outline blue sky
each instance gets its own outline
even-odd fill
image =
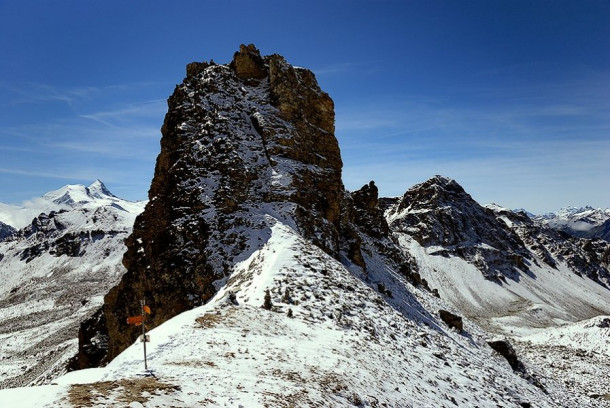
[[[566,205],[610,207],[610,1],[335,1],[113,1],[53,1],[1,0],[0,11],[0,202],[17,203],[69,183],[87,184],[99,177],[118,196],[133,200],[146,198],[159,148],[160,129],[166,109],[166,99],[183,79],[187,62],[213,59],[226,64],[241,43],[255,43],[263,54],[279,53],[293,64],[313,69],[322,88],[335,100],[336,130],[344,161],[343,176],[347,189],[355,189],[374,179],[383,195],[400,195],[411,186],[438,173],[456,179],[480,203],[494,202],[510,208],[523,207],[540,214]]]

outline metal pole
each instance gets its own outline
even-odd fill
[[[146,331],[144,321],[145,323],[145,315],[144,308],[145,302],[142,298],[140,302],[141,303],[141,307],[142,325],[141,323],[142,329],[142,340],[143,344],[144,356],[145,370],[148,370],[147,365],[146,344]]]

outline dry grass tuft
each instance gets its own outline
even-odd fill
[[[71,386],[67,397],[70,404],[76,407],[92,407],[99,404],[102,404],[112,396],[113,402],[128,405],[133,402],[138,402],[142,404],[147,403],[151,396],[171,393],[180,390],[180,386],[175,385],[162,382],[153,377],[145,377],[147,378],[125,379],[114,381],[105,381],[88,384],[76,384]]]
[[[215,327],[222,319],[222,315],[214,314],[204,314],[204,315],[197,318],[196,319],[196,323],[198,323],[199,327],[207,329]]]
[[[200,317],[196,318],[196,322],[199,328],[209,329],[215,327],[223,322],[227,325],[233,324],[234,320],[232,316],[236,311],[229,309],[220,314],[220,312],[214,313],[207,313]]]

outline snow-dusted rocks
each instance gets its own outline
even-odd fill
[[[79,323],[100,306],[103,296],[125,271],[120,262],[124,250],[123,241],[130,233],[136,215],[143,210],[144,203],[126,201],[112,195],[101,182],[97,181],[90,186],[70,185],[46,194],[24,206],[5,212],[8,219],[16,219],[38,208],[49,212],[39,213],[24,226],[0,243],[0,388],[47,382],[66,370],[66,362],[76,354]]]
[[[2,222],[0,222],[0,241],[2,241],[11,235],[16,231],[13,227]]]
[[[516,213],[497,206],[488,206],[507,226],[516,232],[527,246],[529,251],[546,264],[556,269],[560,263],[565,263],[573,273],[587,277],[605,286],[610,288],[610,244],[606,241],[599,239],[584,239],[573,237],[560,231],[541,225],[537,220],[533,221],[522,213]]]
[[[404,195],[394,206],[387,210],[386,214],[391,230],[399,235],[403,234],[413,238],[430,253],[434,253],[440,256],[456,256],[467,261],[478,268],[486,278],[492,280],[519,279],[519,275],[528,271],[529,254],[520,238],[491,212],[474,201],[456,181],[442,176],[436,176],[411,188]]]

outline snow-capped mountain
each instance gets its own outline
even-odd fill
[[[144,202],[130,202],[116,197],[98,180],[88,187],[81,185],[67,185],[5,215],[14,220],[38,209],[51,210],[37,214],[27,225],[17,230],[0,243],[0,350],[0,388],[47,382],[66,370],[66,362],[76,354],[79,324],[102,304],[102,297],[124,272],[121,260],[124,250],[123,240],[130,234],[135,218],[144,208]]]
[[[27,201],[18,206],[0,203],[0,222],[8,225],[16,229],[20,229],[26,226],[37,216],[42,213],[48,213],[65,209],[80,208],[94,210],[103,206],[115,206],[118,210],[123,209],[130,213],[137,213],[141,212],[142,206],[142,202],[132,202],[115,197],[100,180],[96,180],[91,185],[87,186],[77,184],[64,186],[54,191],[49,192],[38,198]]]
[[[91,368],[70,373],[43,387],[0,391],[0,406],[39,407],[106,406],[200,406],[449,407],[453,406],[516,407],[610,406],[605,378],[591,375],[607,367],[607,356],[587,349],[582,360],[578,356],[581,340],[602,347],[608,344],[604,323],[610,312],[608,244],[603,241],[571,238],[498,206],[481,207],[456,181],[439,175],[410,189],[400,198],[380,199],[374,181],[353,192],[346,191],[341,180],[342,161],[334,130],[334,105],[310,71],[289,65],[280,55],[261,56],[255,46],[241,46],[230,64],[192,63],[187,66],[187,76],[170,97],[149,201],[126,242],[125,272],[80,326],[78,356],[70,367]],[[41,268],[59,254],[69,260],[77,253],[84,268],[97,269],[101,258],[85,259],[92,251],[75,239],[55,239],[68,223],[59,211],[40,218],[4,242],[45,235],[52,238],[47,246],[25,245],[11,257]],[[48,198],[64,205],[82,205],[95,194],[89,191],[54,193]],[[140,326],[129,325],[127,318],[144,314],[151,339],[146,344],[149,371],[144,371]],[[558,346],[573,366],[557,360],[552,352]],[[59,270],[31,282],[54,283]],[[18,287],[15,293],[32,300],[33,289]],[[568,383],[559,366],[576,370]],[[16,347],[10,343],[0,347],[15,352]],[[106,211],[121,211],[111,204]],[[146,315],[141,300],[151,309]],[[8,327],[7,338],[17,329]],[[40,322],[49,317],[39,312]]]
[[[573,236],[588,238],[600,238],[610,242],[610,209],[593,208],[588,206],[583,208],[571,207],[565,207],[556,212],[552,212],[533,217],[537,221],[552,228],[565,232]]]

